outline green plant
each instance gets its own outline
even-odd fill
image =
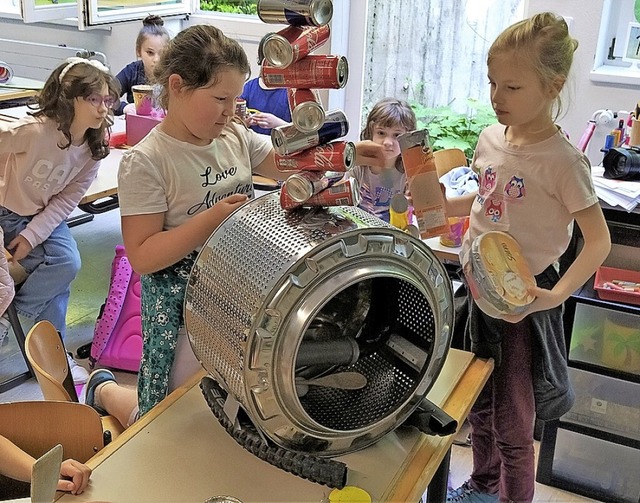
[[[432,149],[437,150],[451,148],[459,148],[464,151],[467,157],[471,158],[481,132],[486,127],[497,122],[492,107],[472,98],[467,98],[465,102],[468,110],[466,114],[457,112],[449,106],[443,106],[435,108],[427,108],[416,102],[411,103],[418,121],[418,129],[428,129]]]
[[[208,11],[239,14],[256,15],[257,13],[257,4],[256,0],[200,0],[200,10],[204,11]]]

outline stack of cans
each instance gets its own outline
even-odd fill
[[[259,43],[259,59],[262,80],[266,87],[287,89],[292,122],[272,129],[271,136],[276,156],[276,164],[281,171],[300,171],[286,180],[281,190],[281,205],[285,210],[305,206],[359,205],[359,190],[355,179],[342,180],[343,174],[355,165],[355,146],[352,142],[340,141],[349,131],[348,119],[340,109],[325,113],[316,89],[340,89],[346,85],[348,78],[348,63],[346,57],[333,55],[311,55],[312,51],[327,42],[330,34],[329,23],[333,14],[332,0],[258,0],[257,9],[260,19],[266,23],[288,24],[282,31],[267,34]]]

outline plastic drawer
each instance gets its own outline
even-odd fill
[[[568,421],[627,437],[640,440],[640,384],[597,374],[569,367],[569,374],[576,396],[575,404],[569,412],[562,417],[563,421]]]
[[[561,480],[574,487],[580,487],[596,494],[606,495],[607,500],[637,503],[640,495],[640,477],[638,476],[640,464],[640,450],[591,437],[578,433],[560,428],[557,433],[552,469],[552,475],[553,479]]]
[[[582,303],[577,303],[575,307],[575,317],[571,334],[571,342],[569,350],[569,359],[597,365],[626,372],[640,375],[640,323],[637,315],[626,313]]]

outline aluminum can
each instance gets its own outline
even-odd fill
[[[274,67],[284,68],[310,54],[312,51],[321,46],[328,40],[330,33],[329,25],[322,25],[324,26],[311,27],[290,26],[276,33],[270,33],[264,36],[261,42],[263,57]]]
[[[348,78],[348,61],[344,56],[332,55],[309,55],[285,68],[280,68],[272,66],[265,58],[260,73],[265,86],[271,88],[289,87],[300,88],[339,89],[346,85]]]
[[[275,162],[278,169],[282,171],[319,171],[324,172],[328,171],[341,172],[345,172],[351,169],[355,165],[356,151],[355,143],[344,141],[334,141],[328,143],[322,144],[293,155],[285,155],[275,154]]]
[[[409,227],[409,206],[408,201],[405,195],[399,192],[391,197],[389,209],[390,211],[390,218],[389,223],[394,226],[404,231]]]
[[[326,115],[324,110],[315,91],[310,89],[287,88],[288,100],[292,118],[292,122],[297,129],[303,132],[313,132],[318,130],[325,123]]]
[[[357,206],[360,202],[359,184],[355,178],[349,178],[333,185],[312,196],[304,202],[296,202],[289,196],[287,190],[281,190],[280,195],[280,199],[281,207],[286,210],[290,210],[304,206],[308,207],[327,206]]]
[[[310,133],[305,133],[298,130],[295,126],[290,124],[276,127],[272,129],[271,136],[273,147],[277,154],[284,155],[290,155],[316,146],[344,136],[348,133],[349,127],[347,119],[343,111],[337,110],[329,113],[323,125],[318,131]]]
[[[317,171],[303,171],[292,175],[286,180],[282,190],[285,190],[290,198],[297,202],[301,203],[307,200],[314,195],[334,184],[343,178],[343,173],[325,173]]]
[[[285,24],[297,26],[320,26],[330,23],[333,13],[333,4],[332,0],[258,0],[257,7],[257,13],[261,20],[266,23]]]
[[[247,114],[247,109],[246,100],[241,98],[237,98],[236,100],[235,111],[235,115],[239,116],[240,118],[244,120],[246,118]]]

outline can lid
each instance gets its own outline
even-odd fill
[[[354,142],[346,142],[344,150],[344,165],[346,170],[350,170],[355,164],[356,154],[356,148]]]
[[[343,88],[347,84],[349,73],[349,69],[347,57],[341,56],[338,62],[337,69],[337,81],[339,88]]]
[[[293,174],[287,179],[284,187],[291,199],[299,203],[305,202],[308,199],[313,195],[313,186],[311,182],[305,178]]]
[[[289,41],[284,37],[276,33],[272,33],[263,37],[262,49],[264,58],[273,66],[279,68],[283,68],[289,66],[293,61],[293,49]]]
[[[320,26],[328,24],[331,21],[333,13],[333,4],[332,0],[312,0],[310,8],[311,13],[311,17],[313,21],[316,26]]]
[[[321,128],[325,121],[326,116],[323,107],[318,103],[314,101],[308,101],[299,104],[291,113],[292,121],[296,128],[303,132],[307,133],[314,132]]]

